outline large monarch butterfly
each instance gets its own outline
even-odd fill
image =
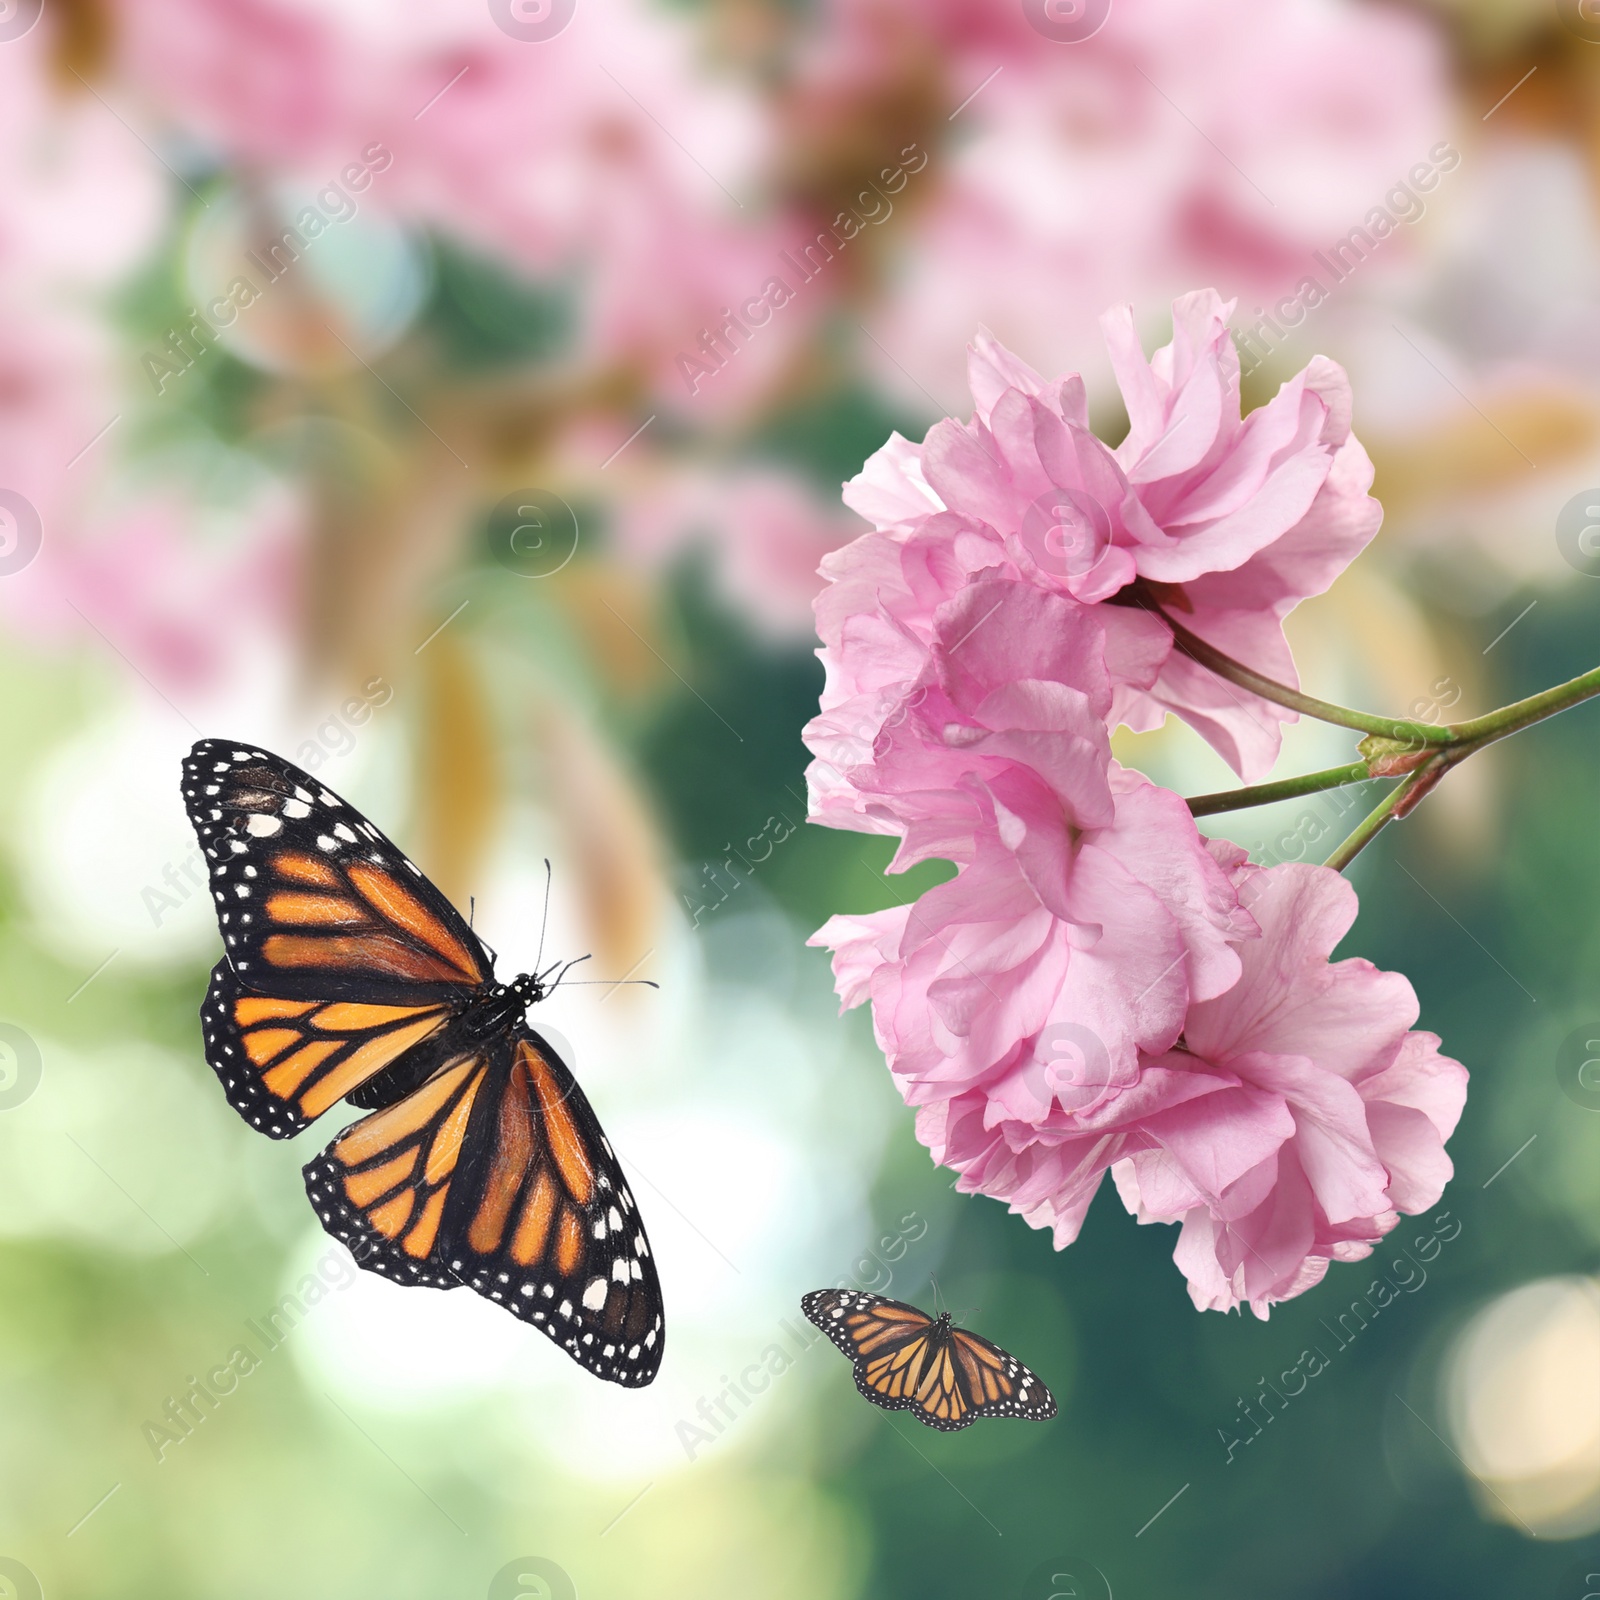
[[[802,1312],[851,1359],[858,1391],[868,1400],[887,1410],[908,1410],[923,1424],[944,1431],[960,1430],[981,1417],[1015,1417],[1042,1421],[1056,1415],[1055,1399],[1037,1375],[1000,1347],[953,1324],[949,1311],[932,1318],[914,1306],[861,1291],[826,1288],[803,1296]]]
[[[405,1285],[468,1286],[546,1333],[591,1373],[625,1386],[647,1386],[660,1368],[664,1339],[662,1296],[643,1224],[616,1157],[582,1091],[552,1046],[525,1023],[526,1008],[549,993],[549,971],[496,982],[491,955],[443,895],[372,823],[318,781],[283,759],[245,743],[202,739],[183,763],[182,795],[206,857],[224,946],[201,1011],[206,1056],[236,1111],[271,1138],[291,1137],[342,1099],[373,1113],[348,1127],[304,1171],[307,1193],[326,1230],[350,1247],[359,1264]]]

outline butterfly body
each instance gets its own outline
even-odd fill
[[[516,1026],[525,1018],[528,1007],[545,997],[544,987],[533,974],[522,974],[510,984],[495,984],[458,1014],[458,1026],[465,1037],[486,1038],[496,1033]]]
[[[914,1306],[862,1291],[832,1289],[812,1292],[802,1299],[802,1311],[852,1362],[856,1385],[863,1397],[886,1410],[909,1410],[918,1421],[941,1431],[956,1431],[987,1415],[1043,1420],[1056,1415],[1056,1404],[1045,1383],[1008,1352],[965,1329],[955,1327],[948,1311],[932,1318]]]
[[[643,1224],[616,1155],[558,1051],[526,1023],[527,1009],[550,993],[542,973],[497,982],[489,952],[442,894],[364,816],[299,769],[259,748],[210,740],[197,743],[184,765],[184,797],[208,861],[224,946],[201,1012],[207,1056],[235,1109],[262,1132],[278,1139],[296,1134],[342,1099],[372,1113],[343,1130],[305,1172],[307,1192],[326,1230],[349,1246],[361,1266],[404,1284],[470,1288],[542,1330],[591,1372],[627,1387],[648,1384],[658,1370],[665,1338],[660,1288]]]

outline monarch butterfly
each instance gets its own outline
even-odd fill
[[[960,1430],[981,1417],[1016,1417],[1043,1421],[1056,1415],[1056,1402],[1041,1379],[1006,1351],[969,1331],[954,1327],[948,1311],[934,1318],[913,1306],[859,1290],[829,1289],[808,1293],[801,1301],[803,1313],[852,1360],[857,1389],[868,1400],[887,1410],[908,1410],[923,1424],[944,1431]]]
[[[182,795],[205,854],[224,947],[201,1011],[206,1056],[233,1107],[270,1138],[289,1138],[343,1099],[372,1113],[348,1127],[303,1171],[309,1197],[326,1230],[350,1247],[360,1265],[405,1285],[468,1286],[546,1333],[587,1370],[626,1387],[647,1386],[658,1372],[664,1345],[662,1297],[643,1223],[616,1157],[582,1091],[553,1047],[525,1023],[526,1008],[550,993],[549,970],[497,983],[490,953],[444,896],[368,819],[301,769],[255,746],[202,739],[183,762]]]

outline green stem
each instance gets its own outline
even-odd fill
[[[1423,772],[1418,772],[1397,783],[1327,859],[1324,865],[1341,872],[1377,835],[1394,817],[1395,810],[1423,777]]]
[[[1450,731],[1452,744],[1480,747],[1504,737],[1600,694],[1600,666],[1565,683],[1465,723],[1455,725]]]
[[[1600,668],[1596,668],[1569,681],[1475,719],[1451,727],[1449,742],[1432,748],[1412,773],[1399,783],[1328,859],[1328,864],[1341,871],[1389,821],[1409,813],[1412,795],[1417,802],[1449,769],[1486,746],[1592,698],[1600,695]]]
[[[1224,679],[1268,701],[1322,721],[1414,745],[1448,744],[1453,740],[1452,730],[1442,726],[1375,715],[1325,702],[1272,680],[1230,657],[1196,636],[1164,610],[1157,612],[1173,631],[1175,645],[1186,655]]]
[[[1199,638],[1178,622],[1147,593],[1138,602],[1161,617],[1172,630],[1176,648],[1224,680],[1287,709],[1397,743],[1414,753],[1418,764],[1351,833],[1326,861],[1328,866],[1342,871],[1390,821],[1405,814],[1450,768],[1479,749],[1600,694],[1600,666],[1552,688],[1467,722],[1446,726],[1386,718],[1321,701],[1264,676]],[[1201,816],[1268,803],[1363,781],[1381,761],[1410,765],[1393,760],[1400,753],[1362,743],[1371,760],[1275,782],[1195,797],[1188,802],[1192,815]]]
[[[1469,745],[1475,748],[1499,739],[1600,694],[1600,667],[1540,693],[1464,723],[1448,726],[1383,717],[1323,701],[1270,679],[1194,635],[1166,611],[1157,612],[1173,631],[1175,645],[1191,658],[1226,680],[1272,703],[1333,724],[1392,739],[1419,748]]]
[[[1273,782],[1193,797],[1186,801],[1191,813],[1198,817],[1257,806],[1365,781],[1371,777],[1367,763],[1363,761]]]

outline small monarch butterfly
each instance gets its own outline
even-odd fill
[[[589,1371],[626,1387],[647,1386],[658,1372],[664,1346],[663,1299],[643,1224],[614,1152],[581,1090],[555,1050],[525,1020],[526,1008],[550,993],[549,970],[497,983],[491,954],[443,895],[368,819],[300,768],[253,745],[202,739],[183,762],[182,796],[206,857],[224,948],[201,1010],[206,1056],[233,1107],[270,1138],[289,1138],[343,1099],[373,1114],[346,1128],[304,1171],[307,1193],[327,1232],[350,1247],[360,1265],[405,1285],[468,1286],[543,1331]]]
[[[806,1294],[801,1303],[803,1313],[851,1359],[858,1391],[868,1400],[887,1410],[908,1410],[923,1424],[944,1431],[960,1430],[981,1417],[1015,1417],[1042,1421],[1056,1415],[1056,1402],[1042,1380],[1005,1350],[966,1330],[954,1327],[949,1311],[932,1318],[914,1306],[861,1291],[826,1289]]]

